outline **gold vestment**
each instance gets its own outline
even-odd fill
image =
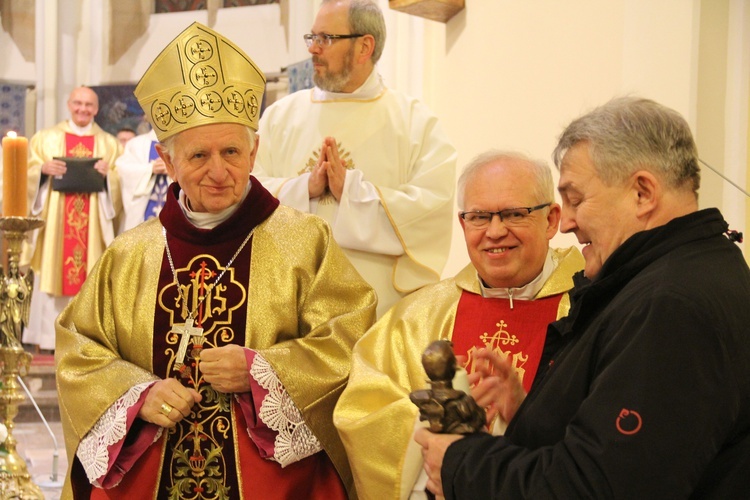
[[[481,294],[477,271],[470,263],[454,277],[423,288],[402,299],[363,336],[354,349],[349,383],[334,412],[334,421],[346,448],[352,469],[359,498],[380,500],[404,498],[408,496],[419,472],[419,464],[405,464],[407,448],[411,442],[418,409],[409,399],[410,392],[425,388],[427,378],[422,363],[422,355],[426,347],[435,340],[452,338],[459,299],[464,291],[475,294]],[[572,275],[583,267],[583,258],[576,248],[554,250],[558,265],[537,294],[536,299],[562,294],[557,313],[558,318],[568,314],[570,303],[567,293],[573,286]]]
[[[305,420],[331,459],[348,490],[353,494],[352,478],[343,447],[332,422],[333,408],[347,381],[352,345],[374,320],[376,299],[373,291],[356,272],[332,238],[329,227],[320,219],[280,206],[271,216],[257,226],[252,240],[245,347],[255,350],[270,363]],[[165,248],[160,219],[152,219],[123,234],[106,250],[81,291],[58,318],[56,354],[60,407],[69,464],[73,465],[79,443],[111,405],[133,386],[156,379],[152,365],[154,307]],[[63,497],[71,496],[70,468]],[[300,247],[306,250],[299,252],[291,251]]]
[[[65,215],[65,194],[49,189],[43,208],[37,216],[45,220],[45,225],[39,231],[30,266],[39,272],[40,286],[38,291],[57,296],[62,296],[63,264],[62,260],[63,232],[63,223]],[[65,156],[65,133],[75,134],[67,121],[63,121],[54,126],[37,132],[31,139],[29,148],[28,179],[30,207],[38,192],[41,173],[41,165],[52,158]],[[90,272],[99,257],[107,246],[114,238],[114,220],[101,213],[99,203],[99,193],[90,193],[87,256],[87,272]],[[93,156],[101,158],[109,164],[109,172],[107,178],[109,196],[116,216],[121,206],[120,186],[114,163],[121,150],[118,140],[94,123],[90,133],[94,138],[94,147]]]

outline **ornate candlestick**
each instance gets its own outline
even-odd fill
[[[16,450],[17,442],[13,436],[14,420],[18,412],[18,405],[26,398],[18,385],[18,376],[27,372],[32,358],[31,354],[24,351],[22,344],[22,329],[28,324],[30,299],[33,289],[33,273],[30,269],[25,275],[21,275],[19,268],[19,260],[23,243],[29,231],[41,227],[44,223],[42,219],[12,216],[14,217],[0,217],[0,228],[7,246],[7,272],[0,273],[0,380],[2,384],[0,388],[0,419],[8,435],[0,445],[0,498],[37,499],[44,499],[40,488],[33,483],[25,462]]]

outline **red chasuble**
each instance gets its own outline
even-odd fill
[[[283,468],[278,463],[263,459],[249,436],[246,422],[236,400],[231,395],[214,391],[203,379],[196,358],[202,348],[219,347],[230,344],[245,345],[248,287],[252,282],[250,271],[251,238],[239,253],[230,268],[224,267],[242,245],[252,229],[272,214],[279,203],[253,178],[252,190],[238,211],[222,224],[211,230],[196,229],[188,223],[177,202],[178,185],[174,183],[169,190],[166,203],[159,217],[165,228],[181,294],[178,290],[166,253],[162,261],[155,313],[153,359],[154,373],[159,376],[179,378],[185,386],[194,388],[203,396],[190,415],[164,434],[126,474],[119,486],[106,490],[94,488],[90,498],[154,498],[164,498],[271,499],[275,498],[346,499],[345,490],[329,458],[323,451]],[[184,323],[193,310],[196,326],[203,328],[203,337],[191,338],[183,365],[176,359],[182,337],[174,327]]]
[[[523,383],[524,389],[528,392],[536,374],[542,353],[548,324],[556,320],[561,294],[530,301],[526,300],[514,300],[512,310],[510,300],[504,299],[485,298],[479,295],[463,291],[458,305],[452,341],[456,355],[467,355],[466,369],[469,374],[475,371],[474,353],[482,348],[491,349],[502,357],[510,357]]]
[[[72,296],[77,294],[86,277],[90,194],[66,192],[64,196],[65,215],[63,223],[62,294],[66,296]],[[81,136],[65,133],[65,157],[92,158],[95,138],[93,135]]]

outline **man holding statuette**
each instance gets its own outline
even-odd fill
[[[750,356],[748,329],[750,322],[750,270],[735,242],[739,239],[717,208],[698,209],[700,174],[697,148],[686,120],[675,111],[653,101],[635,97],[616,98],[572,121],[563,132],[553,155],[560,170],[559,191],[563,200],[560,230],[573,233],[584,247],[585,270],[575,276],[569,315],[550,325],[547,336],[559,349],[546,351],[541,363],[548,367],[521,404],[510,404],[511,421],[504,437],[478,433],[465,437],[433,434],[420,429],[415,437],[423,448],[429,490],[448,499],[583,498],[648,499],[665,498],[746,499],[750,487]]]

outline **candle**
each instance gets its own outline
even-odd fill
[[[17,216],[24,217],[28,216],[27,183],[28,140],[24,137],[18,137],[15,132],[11,131],[2,139],[3,157],[3,189],[2,212],[3,216]]]

